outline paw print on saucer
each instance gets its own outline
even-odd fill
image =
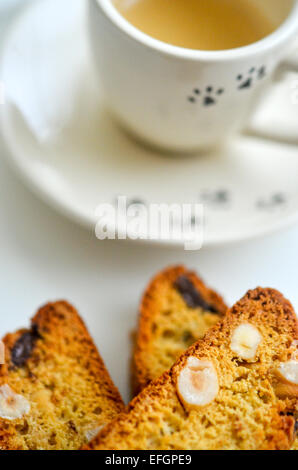
[[[256,79],[257,80],[262,80],[266,75],[266,67],[264,66],[259,67],[261,68],[252,67],[246,75],[239,74],[237,77],[237,80],[239,83],[238,89],[241,90],[250,89],[253,85]]]
[[[212,189],[204,190],[200,193],[199,198],[200,202],[210,208],[211,207],[215,209],[221,209],[226,208],[230,205],[231,201],[231,195],[229,190],[227,189],[220,188],[218,189]]]
[[[188,96],[188,101],[191,103],[195,103],[200,102],[203,106],[208,107],[217,104],[218,100],[218,97],[222,95],[223,94],[225,90],[222,88],[214,89],[214,87],[210,86],[209,86],[203,91],[198,88],[194,88],[193,91],[192,95]]]
[[[266,210],[268,211],[280,208],[284,208],[282,207],[287,204],[287,197],[284,193],[280,192],[277,192],[270,195],[266,198],[262,198],[257,201],[256,204],[257,208],[261,210]]]

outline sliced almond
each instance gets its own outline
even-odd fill
[[[214,366],[212,362],[208,360],[200,360],[193,356],[188,358],[186,365],[179,374],[177,382],[177,392],[182,402],[187,406],[194,407],[198,407],[206,405],[213,401],[216,397],[219,390],[218,377]]]

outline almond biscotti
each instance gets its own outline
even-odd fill
[[[117,415],[124,407],[122,400],[109,375],[83,322],[74,308],[66,302],[57,302],[42,307],[33,319],[29,330],[21,330],[4,338],[5,350],[5,364],[0,367],[0,450],[71,449],[78,449],[93,438],[102,427]]]
[[[151,282],[146,291],[141,302],[139,318],[139,322],[133,359],[133,387],[135,394],[149,384],[151,380],[158,378],[165,370],[169,369],[185,350],[197,340],[203,337],[207,330],[218,322],[226,312],[227,308],[222,298],[213,290],[207,287],[201,279],[193,272],[186,269],[182,266],[175,266],[167,269],[158,274]]]
[[[87,448],[113,450],[153,449],[158,450],[180,449],[185,450],[199,449],[214,450],[220,449],[247,450],[274,449],[289,450],[295,438],[295,419],[297,411],[297,346],[298,332],[297,318],[290,303],[276,290],[258,288],[249,292],[228,312],[224,318],[207,332],[204,338],[189,348],[170,370],[154,381],[133,400],[126,411],[105,427]]]

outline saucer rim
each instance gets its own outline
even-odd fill
[[[3,155],[9,165],[26,185],[30,191],[63,216],[74,222],[82,227],[95,232],[96,219],[87,215],[75,208],[64,203],[51,192],[45,189],[36,179],[26,164],[26,157],[20,155],[13,142],[9,137],[7,115],[11,103],[3,101],[5,103],[0,105],[0,136],[4,149]],[[206,241],[201,249],[225,246],[261,238],[266,236],[288,228],[298,222],[298,206],[297,211],[286,216],[282,220],[276,217],[274,223],[265,228],[251,230],[244,235],[243,233],[233,236],[226,236],[222,239],[212,238]],[[25,5],[22,7],[12,22],[5,35],[0,52],[0,81],[3,76],[5,55],[12,36],[24,19],[25,16],[38,4],[34,2]],[[149,246],[157,246],[184,249],[184,241],[170,240],[158,240],[142,239],[132,240],[128,239],[120,241],[127,241]]]

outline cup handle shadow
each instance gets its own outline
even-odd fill
[[[289,73],[297,74],[297,77],[293,79],[291,86],[292,96],[292,105],[297,107],[298,112],[298,50],[296,46],[296,50],[292,51],[292,53],[279,64],[273,76],[273,83],[279,83],[285,80]],[[298,145],[298,132],[286,135],[282,130],[268,128],[264,129],[259,128],[255,125],[249,124],[242,132],[243,135],[277,143],[293,145]]]

